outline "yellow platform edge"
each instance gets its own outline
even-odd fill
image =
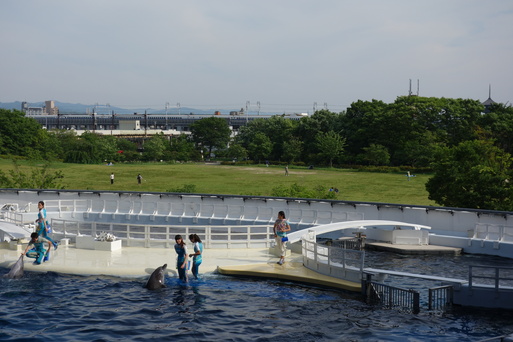
[[[306,268],[300,263],[286,263],[283,265],[278,265],[274,263],[261,263],[259,264],[254,264],[230,266],[217,266],[218,273],[225,275],[238,276],[242,276],[277,279],[304,283],[323,286],[333,288],[354,292],[361,292],[361,284],[332,277],[318,273]]]

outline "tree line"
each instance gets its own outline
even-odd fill
[[[486,109],[478,100],[403,96],[390,103],[377,100],[353,102],[344,112],[336,113],[322,109],[309,116],[294,120],[280,116],[252,120],[234,135],[225,120],[217,117],[208,117],[197,121],[190,126],[190,135],[183,134],[170,139],[162,134],[157,134],[145,140],[143,144],[120,138],[87,132],[79,136],[68,130],[45,130],[34,120],[15,110],[0,110],[0,154],[21,156],[32,159],[53,160],[75,163],[128,162],[143,161],[199,161],[210,158],[260,163],[265,161],[287,164],[346,167],[372,166],[383,169],[402,166],[417,170],[428,170],[434,173],[426,185],[430,199],[444,206],[507,210],[513,210],[511,181],[513,144],[513,107],[497,103]]]

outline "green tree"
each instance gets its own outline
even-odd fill
[[[76,144],[79,138],[74,130],[64,130],[56,129],[49,132],[57,142],[59,147],[58,152],[58,158],[64,160],[65,160],[68,154]]]
[[[502,104],[495,104],[490,107],[490,112],[487,113],[481,116],[479,122],[480,127],[485,131],[482,133],[490,139],[494,139],[496,145],[508,153],[513,154],[513,107]]]
[[[388,165],[390,162],[390,155],[386,147],[382,145],[376,144],[372,144],[368,147],[363,148],[364,152],[362,155],[362,160],[366,163],[370,165]]]
[[[300,158],[302,151],[303,147],[303,143],[297,138],[296,137],[292,137],[289,141],[285,141],[283,144],[283,159],[288,162],[292,163]]]
[[[272,150],[272,143],[270,139],[266,135],[262,133],[257,133],[251,142],[248,147],[248,151],[251,158],[259,163],[263,159],[267,159],[270,154]]]
[[[333,131],[330,131],[326,133],[318,133],[316,137],[316,145],[319,152],[318,153],[320,156],[329,162],[329,166],[332,167],[333,165],[333,160],[341,156],[344,150],[345,143],[345,139],[343,138],[337,133]]]
[[[158,133],[160,134],[156,134],[149,139],[145,141],[144,146],[144,151],[143,156],[145,161],[158,161],[163,159],[166,150],[169,143],[167,139],[162,133]]]
[[[195,148],[194,143],[190,137],[182,133],[181,135],[171,140],[171,143],[169,148],[170,160],[187,161],[196,160],[200,160],[201,156],[198,150]]]
[[[0,109],[0,135],[1,139],[0,150],[0,154],[7,154],[21,156],[28,156],[33,155],[40,156],[40,154],[34,151],[40,151],[38,136],[38,132],[41,128],[38,122],[34,119],[25,117],[25,114],[16,110],[12,110]]]
[[[199,146],[207,148],[209,157],[210,157],[214,148],[219,149],[225,149],[230,140],[231,131],[226,120],[221,118],[210,117],[208,118],[201,119],[193,123],[190,127],[194,142]]]
[[[140,158],[140,154],[137,150],[137,144],[127,139],[119,138],[116,141],[116,149],[117,147],[116,155],[114,161],[118,162],[131,161],[138,161]]]
[[[265,158],[276,160],[281,160],[283,157],[285,143],[294,138],[294,133],[297,122],[293,120],[286,119],[280,116],[274,116],[268,119],[257,119],[250,122],[245,126],[240,129],[239,133],[236,137],[236,142],[248,150],[250,150],[250,145],[253,144],[255,139],[261,139],[261,135],[265,135],[272,145],[272,149]]]
[[[378,140],[376,135],[381,135],[382,129],[379,119],[383,116],[389,106],[381,101],[376,100],[368,101],[360,101],[352,103],[343,116],[342,121],[342,133],[346,139],[347,147],[346,152],[351,159],[362,153],[364,147],[368,146],[372,143],[383,144]]]
[[[90,132],[84,132],[81,136],[77,136],[75,140],[69,139],[73,137],[67,136],[65,137],[69,144],[66,147],[64,162],[75,163],[94,164],[112,160],[116,158],[117,149],[116,138],[111,136],[103,136],[99,134]]]
[[[248,154],[247,150],[243,147],[240,145],[235,143],[230,145],[226,152],[226,156],[232,159],[243,160],[247,159]]]
[[[511,155],[496,147],[489,141],[475,141],[465,141],[454,147],[443,149],[437,157],[437,162],[433,164],[435,175],[426,182],[426,188],[429,193],[429,198],[444,206],[496,210],[513,210],[513,203],[512,160]]]

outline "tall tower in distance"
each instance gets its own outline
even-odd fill
[[[45,101],[45,113],[48,115],[57,115],[59,114],[59,110],[58,107],[55,107],[55,104],[53,100],[49,100],[51,101]]]
[[[491,83],[489,86],[489,96],[487,100],[482,103],[482,104],[485,108],[485,113],[489,113],[490,112],[490,108],[493,104],[497,103],[491,99]]]

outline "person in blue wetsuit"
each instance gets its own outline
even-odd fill
[[[177,254],[177,266],[176,266],[178,271],[179,279],[185,282],[187,282],[187,267],[188,259],[187,248],[185,243],[181,235],[176,235],[175,238],[176,243],[174,247]]]
[[[50,229],[49,226],[46,216],[46,210],[43,205],[45,205],[43,201],[39,201],[38,204],[38,218],[35,222],[39,225],[38,226],[36,230],[39,236],[43,237],[48,240],[52,243],[55,249],[57,249],[58,245],[57,244],[48,234]]]
[[[198,280],[198,273],[200,264],[201,266],[202,260],[203,244],[201,240],[197,234],[190,234],[189,237],[190,240],[193,244],[194,254],[189,254],[189,257],[193,257],[192,269],[192,273],[196,280],[197,278]]]
[[[27,257],[36,259],[34,262],[34,264],[38,265],[47,260],[46,257],[50,251],[51,247],[51,244],[49,240],[43,237],[39,236],[39,234],[35,232],[31,234],[31,239],[22,255],[26,255]],[[48,243],[48,249],[45,249],[44,243]],[[32,245],[35,248],[29,249]]]

